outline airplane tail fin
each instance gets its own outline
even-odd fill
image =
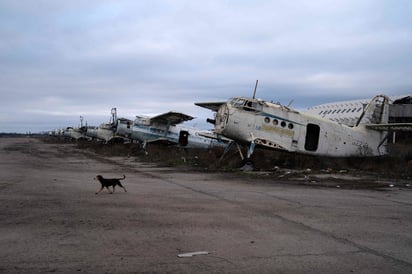
[[[356,122],[356,126],[368,124],[384,124],[388,123],[389,111],[389,99],[387,96],[383,95],[378,95],[373,98],[365,108],[357,123]]]

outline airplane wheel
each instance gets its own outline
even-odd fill
[[[245,159],[242,164],[243,164],[241,168],[240,169],[240,170],[245,171],[253,171],[255,169],[253,163],[250,159]]]

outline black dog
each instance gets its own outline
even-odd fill
[[[104,188],[105,187],[107,188],[110,194],[112,194],[115,190],[115,186],[117,185],[123,188],[125,192],[127,192],[126,188],[120,183],[120,180],[124,180],[126,177],[127,176],[123,175],[123,178],[112,178],[108,179],[104,178],[100,175],[97,175],[94,179],[99,181],[101,183],[101,187],[99,191],[96,192],[96,194],[100,193]],[[110,191],[109,186],[112,186],[113,188],[113,192]]]

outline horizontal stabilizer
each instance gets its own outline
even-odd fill
[[[369,124],[365,125],[365,127],[371,129],[379,131],[412,131],[412,123],[391,123],[387,124]]]
[[[226,103],[226,101],[224,102],[209,102],[199,103],[195,103],[195,105],[217,112],[220,106]]]

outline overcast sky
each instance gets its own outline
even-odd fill
[[[78,125],[81,114],[90,126],[109,121],[111,107],[117,107],[119,116],[131,119],[140,114],[158,114],[171,110],[180,111],[196,117],[192,124],[203,125],[206,117],[212,117],[211,111],[195,106],[193,102],[222,101],[234,96],[252,96],[255,80],[259,80],[257,97],[287,104],[293,99],[292,107],[303,109],[319,104],[334,101],[367,98],[379,93],[398,95],[412,93],[412,0],[311,0],[277,1],[249,0],[216,1],[152,0],[109,1],[95,0],[81,1],[36,0],[16,1],[0,0],[0,132],[35,132]]]

